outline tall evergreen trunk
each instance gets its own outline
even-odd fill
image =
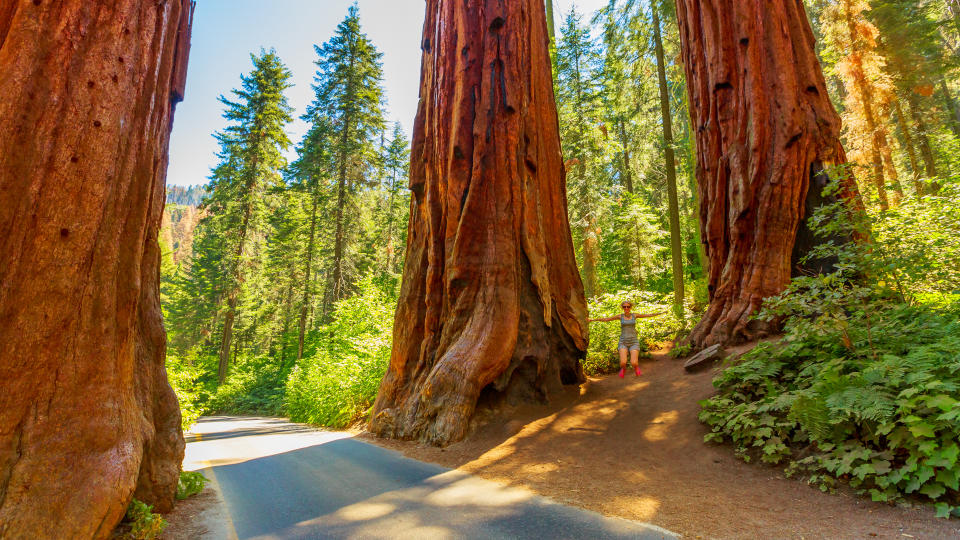
[[[956,137],[960,138],[960,112],[952,95],[946,83],[945,76],[941,73],[938,80],[938,84],[940,92],[949,113],[947,124]]]
[[[219,352],[218,371],[218,384],[223,384],[226,380],[229,371],[230,359],[230,355],[232,347],[233,327],[235,319],[235,315],[238,298],[238,291],[234,291],[228,296],[227,305],[227,310],[225,316]]]
[[[303,351],[308,309],[311,299],[311,276],[313,260],[318,203],[316,189],[311,194],[311,211],[310,228],[305,265],[304,291],[303,295],[299,321],[297,362],[301,360],[303,356]]]
[[[344,207],[346,203],[348,184],[348,162],[349,156],[347,151],[351,121],[350,115],[348,113],[344,119],[339,160],[337,207],[335,221],[335,238],[331,293],[333,302],[340,300],[344,294],[343,271],[345,244],[345,224]],[[354,65],[351,58],[351,70]]]
[[[841,122],[830,101],[802,0],[786,0],[779,2],[743,2],[739,0],[676,0],[694,132],[697,138],[697,171],[702,229],[709,265],[710,306],[688,339],[695,347],[754,339],[776,330],[778,325],[752,319],[764,299],[782,292],[790,280],[795,261],[794,248],[804,228],[808,202],[814,202],[822,195],[812,182],[826,166],[843,164],[846,160],[839,138]],[[843,195],[856,205],[859,200],[853,178],[845,178]]]
[[[894,98],[893,103],[893,109],[895,114],[895,118],[903,136],[904,147],[905,147],[911,167],[912,178],[915,191],[917,197],[921,197],[924,193],[922,185],[919,180],[922,174],[917,157],[914,143],[909,124],[906,120],[904,116],[901,104],[898,98]]]
[[[395,251],[394,227],[395,227],[394,211],[397,177],[396,172],[394,169],[389,190],[390,194],[388,201],[387,245],[386,248],[386,263],[385,268],[386,272],[393,272]]]
[[[657,6],[652,5],[653,27],[658,76],[664,147],[669,210],[673,274],[674,296],[674,310],[682,318],[684,297],[683,254],[679,215],[678,193],[676,179],[675,156],[673,145],[672,123],[668,90],[665,72],[665,60],[662,42],[660,20]]]
[[[697,248],[697,257],[704,275],[709,275],[709,260],[705,252],[706,247],[701,235],[702,228],[698,184],[695,169],[691,174],[687,174],[688,188],[691,194],[691,220],[694,224],[694,237]],[[681,116],[681,124],[684,128],[685,137],[688,142],[687,150],[691,160],[695,159],[697,155],[696,138],[692,132],[690,122],[692,118],[690,106],[690,92],[684,94],[684,102],[685,114]]]
[[[545,6],[546,16],[548,35],[549,45],[551,48],[555,47],[556,40],[555,39],[555,32],[554,11],[553,0],[545,0]]]
[[[343,297],[344,288],[343,277],[343,270],[345,246],[345,226],[344,205],[346,204],[347,180],[345,165],[338,181],[338,188],[337,207],[335,219],[335,238],[333,268],[331,276],[332,282],[330,291],[332,295],[331,299],[334,303]]]
[[[877,135],[879,141],[879,145],[881,149],[885,173],[892,185],[894,193],[893,200],[895,205],[899,205],[904,196],[903,188],[899,180],[899,176],[893,160],[892,152],[892,148],[889,140],[886,126],[880,124]]]
[[[627,133],[625,122],[621,118],[617,124],[617,130],[623,150],[622,157],[623,177],[625,187],[629,193],[634,194],[634,189],[631,165],[631,161],[630,142]]]
[[[624,187],[631,195],[635,195],[631,166],[630,142],[627,135],[626,126],[624,121],[621,118],[617,123],[617,132],[623,149],[622,160]],[[642,287],[643,280],[641,263],[643,252],[642,240],[639,233],[635,231],[633,235],[635,252],[634,256],[635,258],[637,272],[636,281],[638,287]],[[638,232],[641,223],[637,222]]]
[[[36,2],[7,0],[0,7],[0,342],[0,538],[108,538],[134,496],[163,512],[171,510],[184,450],[179,408],[164,368],[166,338],[160,309],[160,254],[158,239],[164,204],[169,135],[175,104],[183,98],[192,14],[191,2],[172,0],[160,3],[129,0]]]
[[[255,159],[253,164],[252,171],[248,171],[249,176],[247,181],[245,193],[243,194],[244,214],[240,229],[240,234],[235,254],[235,265],[232,269],[227,294],[227,310],[225,316],[219,353],[218,374],[218,384],[223,384],[226,380],[229,370],[231,348],[232,346],[233,329],[240,290],[240,284],[243,276],[242,259],[253,209],[253,195],[257,182],[257,164]]]
[[[586,303],[575,259],[567,215],[564,172],[549,57],[543,0],[427,0],[419,107],[414,126],[410,179],[412,201],[403,282],[396,315],[391,362],[374,406],[370,429],[379,435],[445,444],[464,438],[480,396],[487,403],[547,400],[565,385],[584,381],[580,361],[586,349]]]
[[[926,175],[931,181],[937,177],[938,173],[935,158],[930,144],[927,125],[923,117],[918,97],[912,91],[908,96],[907,102],[912,121],[917,126],[917,135],[921,156],[924,162],[924,166]],[[935,192],[939,189],[935,183],[928,186],[928,191]]]
[[[281,366],[286,366],[286,352],[287,336],[289,332],[290,323],[293,298],[293,287],[295,280],[295,264],[291,264],[288,279],[288,284],[284,302],[283,323],[280,340],[280,362]]]
[[[580,192],[578,199],[583,205],[584,215],[581,233],[582,237],[581,246],[583,257],[583,282],[586,296],[589,300],[599,294],[597,282],[597,264],[599,257],[599,235],[592,198],[586,176],[586,157],[578,153],[579,157],[572,160],[576,165],[577,175],[579,179]],[[580,55],[578,51],[574,59],[574,78],[577,82],[575,104],[577,112],[583,111],[584,97],[581,83],[583,79],[580,63]],[[583,119],[581,118],[577,124],[579,141],[586,141],[586,134],[583,128]]]
[[[585,216],[582,228],[583,276],[583,282],[586,298],[590,299],[599,294],[597,274],[597,265],[599,257],[599,236],[592,199],[586,179],[586,165],[581,161],[577,166],[580,185],[584,187],[584,192],[579,195],[585,206]],[[584,140],[582,134],[580,140]]]

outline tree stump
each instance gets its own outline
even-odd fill
[[[171,509],[184,449],[179,409],[164,368],[165,338],[159,301],[159,230],[164,202],[168,139],[179,80],[173,75],[184,73],[190,26],[190,3],[183,0],[156,2],[117,0],[112,2],[8,0],[0,8],[0,344],[0,527],[1,538],[107,538],[134,495],[162,512]]]
[[[407,250],[390,367],[382,383],[369,428],[381,436],[422,440],[441,445],[464,438],[477,403],[545,401],[564,384],[578,384],[584,381],[580,360],[586,351],[586,301],[575,259],[568,221],[565,182],[543,4],[542,0],[428,0],[423,42],[420,102],[414,126],[410,181],[412,196]]]
[[[814,38],[801,0],[764,1],[756,0],[676,0],[684,65],[697,144],[697,173],[702,237],[709,262],[708,279],[710,306],[688,339],[695,348],[752,340],[777,330],[777,323],[750,319],[765,298],[782,292],[791,279],[793,264],[803,255],[792,252],[807,213],[807,198],[820,196],[819,189],[809,189],[824,169],[847,162],[839,138],[841,122],[830,100],[814,47]],[[844,174],[842,196],[859,205],[859,195],[853,178]]]

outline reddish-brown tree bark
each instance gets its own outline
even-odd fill
[[[420,103],[414,129],[411,164],[411,215],[403,282],[396,318],[391,364],[380,389],[369,428],[376,434],[400,438],[419,438],[439,445],[464,438],[477,402],[544,400],[563,385],[583,382],[580,360],[586,348],[586,306],[582,283],[577,270],[568,221],[557,115],[553,92],[543,0],[428,0],[423,42]]]
[[[0,349],[0,538],[107,538],[134,495],[163,512],[171,508],[184,448],[179,409],[164,369],[165,339],[159,302],[159,250],[157,241],[163,207],[168,141],[174,102],[181,97],[190,27],[190,5],[185,0],[92,2],[85,0],[23,0],[3,2],[0,12]]]
[[[681,41],[696,140],[702,236],[709,261],[710,307],[689,338],[696,347],[756,338],[774,329],[774,324],[750,320],[765,298],[780,293],[791,279],[794,246],[804,218],[809,197],[819,198],[819,189],[810,189],[812,179],[826,167],[846,162],[840,140],[840,120],[827,95],[824,78],[814,50],[814,38],[801,0],[676,0]],[[852,178],[845,178],[846,196],[858,198]]]

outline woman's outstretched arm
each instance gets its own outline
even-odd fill
[[[635,316],[638,318],[649,318],[658,316],[667,313],[666,311],[662,311],[664,312],[660,312],[651,314],[636,314]]]
[[[618,314],[614,316],[601,318],[587,319],[587,323],[594,322],[608,322],[616,320],[620,319],[619,318]]]

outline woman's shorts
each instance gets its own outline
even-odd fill
[[[640,345],[638,341],[632,341],[626,342],[621,340],[618,344],[618,349],[626,349],[629,351],[640,351]]]

